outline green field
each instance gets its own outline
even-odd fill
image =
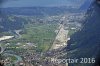
[[[24,42],[28,42],[35,43],[37,46],[37,51],[47,51],[52,45],[54,38],[55,40],[56,35],[55,30],[57,29],[58,25],[56,24],[28,24],[26,25],[24,31],[25,29],[25,33],[23,34],[22,35],[21,40],[26,41]]]
[[[47,51],[50,47],[51,49],[51,47],[56,36],[55,30],[59,27],[59,25],[54,23],[52,24],[27,24],[25,25],[23,30],[24,32],[25,33],[21,33],[21,38],[19,38],[7,41],[10,43],[10,46],[8,46],[9,48],[14,49],[15,48],[16,50],[16,47],[20,47],[24,45],[26,45],[26,43],[32,43],[36,45],[37,47],[35,49],[36,51],[43,52]],[[19,45],[15,45],[18,43],[22,43]],[[34,47],[33,48],[34,50]]]

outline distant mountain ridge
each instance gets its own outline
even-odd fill
[[[8,14],[24,15],[45,15],[43,14],[52,15],[58,15],[62,13],[71,12],[69,13],[74,12],[80,12],[78,9],[70,7],[71,8],[67,7],[14,7],[16,8],[12,7],[14,8],[0,8],[2,14],[3,13],[7,15]]]

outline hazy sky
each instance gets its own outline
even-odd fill
[[[78,5],[82,5],[80,4],[84,3],[85,0],[4,0],[7,1],[2,3],[2,7],[24,7],[37,6],[65,6],[72,5],[70,6]]]

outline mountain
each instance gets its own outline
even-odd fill
[[[85,10],[86,11],[89,7],[91,4],[93,0],[86,0],[82,6],[81,5],[80,10]]]
[[[31,15],[35,16],[33,15],[37,16],[40,15],[38,16],[42,15],[42,16],[46,14],[49,15],[58,15],[62,13],[71,12],[69,13],[74,12],[78,12],[79,10],[75,8],[69,7],[71,8],[64,6],[66,7],[63,6],[61,7],[14,7],[10,8],[12,7],[8,8],[0,8],[1,12],[7,15],[8,14],[22,15]]]
[[[71,36],[71,39],[68,43],[69,46],[67,47],[70,51],[74,51],[73,52],[68,54],[69,57],[72,58],[98,58],[95,60],[98,62],[97,60],[100,60],[100,54],[99,56],[100,50],[100,29],[99,31],[100,27],[100,12],[99,14],[100,10],[100,4],[96,2],[94,2],[90,7],[87,12],[87,14],[86,12],[87,17],[83,25],[84,25],[83,28]],[[92,64],[87,64],[83,63],[85,64],[70,64],[70,66],[74,66],[72,65],[77,66],[94,66],[94,64],[90,63]]]
[[[0,0],[1,1],[3,1],[3,3],[1,7],[31,7],[38,6],[45,7],[49,7],[62,6],[69,6],[69,5],[73,7],[76,7],[81,5],[84,1],[85,0]]]

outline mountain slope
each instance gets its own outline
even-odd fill
[[[68,49],[69,48],[70,51],[76,50],[73,52],[68,54],[69,57],[74,58],[72,57],[77,58],[96,58],[98,55],[100,51],[100,30],[99,32],[100,26],[100,12],[99,14],[100,10],[100,5],[98,4],[96,3],[98,2],[94,2],[90,8],[87,12],[86,16],[87,14],[88,16],[86,20],[85,20],[83,28],[79,31],[73,35],[71,36],[71,40],[67,43],[69,43]],[[74,66],[72,65],[77,66],[93,66],[92,62],[91,64],[70,64],[70,66]]]
[[[90,5],[93,0],[86,0],[82,6],[81,5],[80,10],[87,10],[88,9]]]

